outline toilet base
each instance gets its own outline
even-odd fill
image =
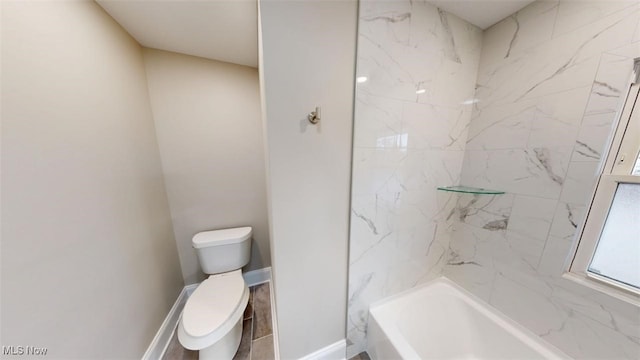
[[[238,349],[242,338],[243,320],[241,316],[238,321],[228,333],[218,341],[212,345],[203,349],[199,350],[199,360],[223,360],[225,359],[232,360]]]

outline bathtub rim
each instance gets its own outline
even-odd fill
[[[375,302],[369,308],[369,322],[374,321],[396,352],[406,359],[419,359],[420,357],[409,343],[400,335],[400,331],[395,324],[388,327],[381,324],[383,315],[381,313],[376,319],[376,313],[382,312],[381,307],[388,305],[398,300],[437,285],[443,286],[454,292],[455,296],[459,298],[469,306],[478,311],[506,331],[535,350],[547,359],[573,359],[564,352],[490,304],[443,275],[432,280]],[[367,351],[371,351],[369,345],[371,339],[367,340]]]

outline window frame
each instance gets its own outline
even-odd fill
[[[587,271],[594,255],[619,183],[640,184],[640,175],[631,175],[640,151],[640,85],[637,80],[630,87],[617,123],[613,138],[605,155],[604,165],[600,167],[599,175],[590,200],[586,215],[573,248],[565,277],[637,305],[640,306],[640,289],[604,276]]]

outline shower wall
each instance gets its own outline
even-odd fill
[[[458,18],[422,1],[360,1],[357,71],[358,81],[356,93],[349,274],[349,295],[347,329],[348,345],[348,358],[364,350],[366,345],[366,327],[369,305],[373,302],[407,289],[438,276],[446,260],[451,222],[445,218],[455,204],[452,194],[436,191],[437,186],[457,185],[462,165],[481,47],[481,30]]]
[[[466,146],[461,181],[465,185],[504,190],[507,194],[493,197],[461,195],[456,206],[455,229],[444,274],[573,357],[580,358],[638,358],[640,351],[640,312],[637,307],[561,278],[575,233],[580,226],[594,183],[601,156],[622,98],[628,88],[633,58],[640,56],[640,4],[636,1],[577,2],[573,1],[539,1],[488,29],[484,33],[475,103]]]

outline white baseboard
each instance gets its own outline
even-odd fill
[[[141,360],[158,360],[162,358],[169,344],[187,299],[189,295],[187,287],[184,287],[162,324],[148,348],[144,354]],[[191,291],[191,292],[195,289],[195,285]]]
[[[275,293],[274,284],[271,280],[270,287],[270,300],[272,316],[272,331],[273,337],[274,355],[274,359],[280,360],[279,342],[278,331],[278,327],[276,307]]]
[[[253,286],[267,282],[271,280],[271,270],[270,266],[265,268],[259,269],[243,273],[243,276],[245,281],[249,287]]]
[[[346,356],[346,339],[341,340],[329,345],[316,351],[301,358],[300,360],[344,360]]]
[[[194,283],[196,284],[191,284],[184,287],[184,289],[187,293],[187,298],[190,297],[195,290],[200,284],[201,283]]]
[[[144,354],[141,360],[158,360],[162,358],[168,346],[179,321],[183,309],[189,296],[190,296],[199,284],[191,284],[184,287],[162,324],[151,343]],[[245,281],[249,287],[270,281],[271,279],[271,267],[260,269],[243,273]],[[272,308],[273,306],[273,294],[272,296]]]

